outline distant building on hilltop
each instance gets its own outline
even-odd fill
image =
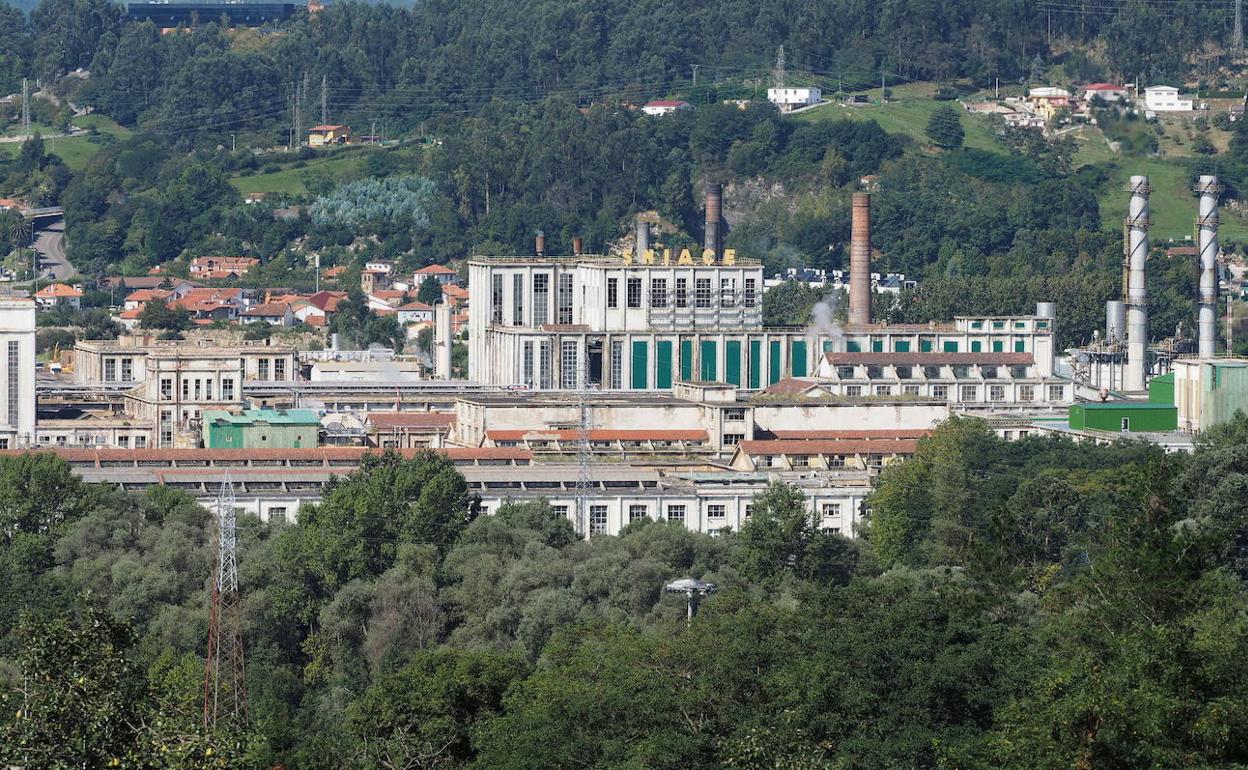
[[[309,128],[308,139],[308,144],[313,147],[322,146],[347,144],[350,140],[351,132],[349,126],[341,125],[320,125]]]
[[[684,110],[688,110],[693,108],[691,104],[687,102],[678,100],[657,100],[646,103],[642,108],[642,113],[653,116],[661,116]]]
[[[821,89],[812,87],[784,87],[780,88],[769,88],[767,93],[769,101],[777,106],[783,114],[800,108],[819,104],[822,100]]]
[[[169,2],[165,1],[140,1],[127,3],[127,16],[134,21],[149,21],[161,28],[171,28],[183,25],[191,26],[218,22],[225,16],[230,26],[258,26],[268,23],[282,21],[291,17],[298,6],[294,3],[280,2],[250,2],[246,0],[234,0],[230,2],[214,2],[210,0]]]
[[[1178,88],[1170,86],[1152,86],[1145,89],[1144,94],[1144,106],[1146,110],[1154,112],[1175,111],[1193,111],[1193,101],[1189,99],[1180,99]]]

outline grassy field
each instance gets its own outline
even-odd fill
[[[32,126],[32,129],[44,136],[45,150],[58,156],[73,170],[80,170],[104,145],[88,136],[49,137],[57,131],[48,126]],[[86,115],[72,119],[73,124],[81,128],[94,128],[98,133],[120,139],[130,136],[130,130],[101,115]],[[0,152],[12,156],[18,153],[21,145],[17,142],[0,143]],[[4,133],[11,136],[17,135],[21,128],[11,127]]]
[[[907,135],[924,144],[930,143],[924,132],[932,113],[943,106],[951,106],[960,113],[965,134],[965,146],[989,151],[1005,151],[996,139],[985,117],[965,113],[957,102],[936,102],[926,90],[911,86],[900,86],[892,89],[893,101],[880,105],[881,89],[866,92],[870,104],[852,106],[833,103],[796,114],[797,120],[835,120],[839,119],[874,120],[887,132]]]
[[[281,170],[248,176],[233,176],[230,181],[241,193],[283,193],[295,195],[305,194],[307,190],[304,181],[308,173],[323,173],[335,178],[352,175],[359,171],[362,166],[367,153],[358,151],[345,153],[332,151],[325,156],[305,161],[303,167],[297,167],[294,163],[284,164]]]
[[[1103,193],[1099,202],[1103,224],[1111,230],[1120,231],[1125,217],[1129,195],[1125,190],[1130,176],[1138,174],[1147,175],[1152,191],[1150,197],[1151,239],[1157,244],[1171,239],[1182,240],[1193,235],[1196,201],[1189,188],[1186,164],[1177,161],[1157,158],[1118,158],[1112,172],[1112,180]],[[1225,238],[1248,241],[1248,221],[1229,207],[1222,207],[1220,233]]]

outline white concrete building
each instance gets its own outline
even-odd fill
[[[4,400],[0,404],[0,448],[16,448],[26,446],[34,442],[36,405],[35,378],[36,345],[35,340],[35,302],[29,299],[0,297],[0,352],[4,357],[0,381],[3,385]]]
[[[788,87],[776,88],[768,88],[767,95],[768,101],[777,106],[782,113],[791,112],[800,108],[819,104],[822,100],[821,89],[814,87]]]
[[[1156,112],[1181,112],[1193,110],[1193,100],[1179,98],[1179,90],[1171,86],[1152,86],[1145,89],[1144,94],[1144,108],[1149,111]]]

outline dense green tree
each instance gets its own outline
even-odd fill
[[[442,283],[436,278],[431,276],[424,279],[421,283],[416,298],[417,301],[430,305],[436,304],[442,301]]]
[[[784,573],[820,583],[847,581],[853,573],[857,558],[856,549],[848,539],[821,530],[804,491],[782,482],[775,482],[752,499],[750,516],[743,526],[736,540],[734,559],[746,577],[761,583]]]
[[[189,311],[182,308],[171,307],[165,302],[157,299],[146,303],[140,316],[139,321],[140,326],[145,329],[155,329],[174,333],[184,331],[192,326]]]

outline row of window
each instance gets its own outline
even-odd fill
[[[128,357],[121,358],[107,357],[103,361],[103,381],[108,382],[130,382],[134,381],[133,360]],[[118,371],[120,368],[120,377],[118,377]]]
[[[923,336],[918,339],[918,352],[936,352],[936,338]],[[912,342],[908,339],[894,339],[891,352],[904,353],[912,352]],[[942,340],[939,352],[952,353],[963,352],[958,340]],[[885,339],[870,339],[866,347],[871,352],[885,352]],[[866,352],[861,340],[852,339],[846,341],[846,352]],[[989,348],[990,352],[1006,352],[1006,340],[990,340]],[[984,342],[980,340],[970,340],[968,350],[973,353],[986,352]],[[1013,352],[1027,352],[1025,339],[1014,339],[1012,343]],[[825,353],[829,350],[825,346]]]
[[[877,396],[897,395],[896,387],[889,385],[875,385],[868,391],[862,385],[845,385],[843,394],[851,397],[864,395],[868,392]],[[980,402],[980,387],[975,385],[962,385],[957,387],[958,402]],[[986,390],[987,402],[1006,402],[1007,389],[1005,385],[989,385]],[[1036,385],[1018,385],[1017,390],[1017,402],[1030,403],[1036,401]],[[931,398],[948,400],[950,396],[950,385],[932,385],[928,388]],[[1059,402],[1064,400],[1065,396],[1064,386],[1051,384],[1048,388],[1048,400]],[[922,391],[922,385],[901,385],[900,394],[907,396],[920,396]]]
[[[214,394],[214,381],[212,377],[195,377],[183,376],[181,380],[181,401],[215,401]],[[235,397],[235,380],[231,377],[223,377],[221,380],[220,401],[233,401]],[[170,401],[174,399],[174,377],[162,377],[160,381],[160,399],[164,401]]]
[[[548,322],[548,315],[550,284],[550,275],[545,273],[533,275],[533,326],[539,326]],[[573,323],[573,277],[569,272],[558,275],[556,304],[557,312],[557,323],[566,325]],[[491,276],[491,323],[502,324],[504,320],[504,276],[500,273],[496,273]],[[514,273],[512,287],[513,302],[511,324],[517,326],[525,326],[524,289],[524,276]]]
[[[67,435],[57,435],[53,441],[53,436],[45,435],[38,435],[38,443],[59,446],[64,446],[69,443]],[[101,435],[91,436],[84,435],[79,437],[79,443],[85,445],[106,445],[105,437]],[[143,449],[147,447],[147,436],[138,435],[133,437],[133,449]],[[130,443],[131,437],[127,435],[117,436],[117,446],[121,448],[131,448]]]
[[[694,308],[711,308],[718,302],[719,307],[755,307],[758,301],[757,283],[755,278],[743,279],[743,290],[738,292],[736,278],[721,278],[718,299],[714,295],[712,278],[696,278],[694,285]],[[687,278],[674,278],[674,290],[669,294],[667,278],[652,278],[650,282],[650,308],[665,309],[670,305],[677,308],[689,307],[689,286]],[[640,277],[626,279],[626,307],[634,309],[643,307],[643,282]],[[619,308],[619,278],[607,278],[607,308]]]
[[[975,367],[967,365],[951,365],[950,369],[954,378],[961,379],[971,378],[973,372],[977,372],[979,377],[985,379],[995,379],[1002,378],[1008,373],[1009,378],[1022,379],[1031,376],[1029,367],[1020,365],[1005,367],[986,365]],[[918,367],[899,365],[890,367],[894,373],[891,378],[904,379],[916,379],[919,373],[926,379],[939,379],[944,377],[944,366],[924,366]],[[873,365],[859,367],[848,365],[836,366],[836,375],[842,379],[854,379],[858,377],[858,370],[863,369],[867,379],[885,379],[888,367]]]

